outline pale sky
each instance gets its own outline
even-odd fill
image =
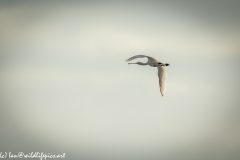
[[[239,159],[240,139],[240,109],[239,90],[240,34],[239,1],[180,1],[124,1],[118,2],[50,1],[0,1],[0,88],[0,104],[1,110],[0,114],[1,140],[0,151],[23,152],[42,151],[55,154],[65,152],[68,159],[183,159],[197,157],[207,159]],[[158,82],[157,69],[147,66],[127,65],[125,59],[138,54],[148,55],[170,65],[167,69],[167,89],[163,98],[160,93]],[[146,62],[145,58],[134,61]]]

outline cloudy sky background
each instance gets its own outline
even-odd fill
[[[239,159],[240,139],[240,102],[239,98],[240,58],[240,5],[239,1],[213,1],[123,1],[119,2],[77,1],[0,1],[0,105],[1,109],[0,116],[0,147],[1,151],[24,152],[41,151],[54,154],[65,152],[68,159],[183,159],[189,158],[220,159]],[[160,93],[158,83],[157,68],[129,65],[124,61],[132,56],[138,54],[146,54],[171,65],[167,70],[167,89],[163,98]],[[146,62],[146,58],[138,61]]]

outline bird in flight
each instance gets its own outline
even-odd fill
[[[130,64],[147,65],[151,66],[152,67],[157,67],[158,69],[159,84],[161,95],[163,96],[165,92],[166,88],[166,79],[167,73],[165,67],[167,66],[171,66],[167,63],[165,63],[165,64],[159,61],[152,57],[143,55],[136,55],[126,60],[128,62],[129,62],[137,58],[148,58],[148,61],[145,63],[140,62],[134,63],[127,63]]]

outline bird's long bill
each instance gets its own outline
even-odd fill
[[[166,88],[166,78],[167,74],[166,71],[165,66],[159,66],[158,69],[159,83],[160,91],[162,95],[163,96],[165,92]]]

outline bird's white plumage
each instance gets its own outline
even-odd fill
[[[152,57],[144,55],[137,55],[135,56],[134,56],[126,60],[128,62],[133,60],[137,58],[148,58],[148,61],[145,63],[137,62],[140,63],[142,63],[138,65],[148,65],[153,67],[157,67],[159,62],[160,64],[161,62]],[[134,63],[130,63],[128,64],[132,64]]]
[[[159,61],[152,57],[143,55],[138,55],[134,56],[126,60],[128,62],[137,58],[148,58],[148,61],[156,62],[160,62]]]
[[[166,79],[167,73],[165,67],[166,66],[158,66],[158,71],[159,83],[160,91],[163,97],[164,93],[165,95],[166,85]]]
[[[162,97],[165,93],[166,87],[166,79],[167,73],[165,67],[169,65],[170,64],[164,64],[161,62],[152,57],[143,55],[136,55],[126,60],[128,62],[133,60],[137,58],[148,58],[148,61],[145,63],[140,62],[134,63],[128,63],[130,64],[147,65],[154,67],[157,67],[158,69],[159,84],[161,95],[162,93]]]

